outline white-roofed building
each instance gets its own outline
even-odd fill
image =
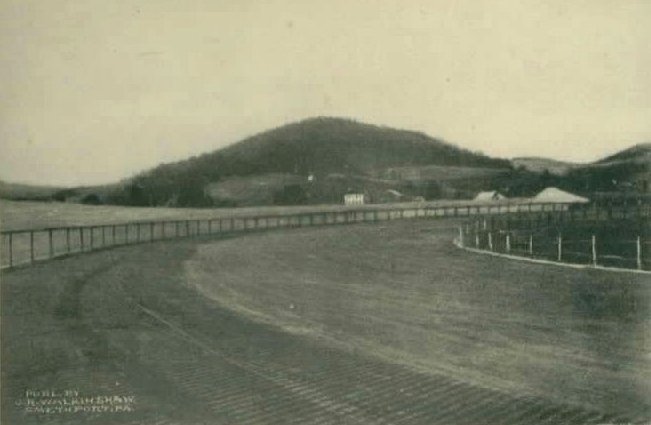
[[[508,198],[497,191],[483,191],[478,194],[474,199],[474,201],[496,201],[505,200]]]
[[[532,201],[536,203],[564,203],[569,204],[588,203],[590,199],[583,197],[562,190],[555,187],[549,187],[540,192],[536,196],[532,198]]]

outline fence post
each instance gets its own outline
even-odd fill
[[[77,229],[79,230],[80,248],[80,252],[83,252],[84,250],[84,240],[83,229],[84,228],[80,227]]]
[[[465,246],[464,245],[463,229],[462,226],[459,226],[459,242],[461,247]]]
[[[71,249],[70,242],[70,228],[68,227],[66,227],[66,253],[70,253]]]
[[[94,246],[94,227],[91,226],[90,229],[90,251],[92,251]]]
[[[13,265],[13,233],[9,233],[8,236],[8,241],[9,247],[8,245],[9,257],[9,267],[11,268]]]
[[[53,258],[54,254],[53,239],[53,231],[52,229],[48,229],[48,233],[49,251],[49,257],[50,259]]]
[[[34,263],[34,232],[32,231],[30,231],[30,262]]]
[[[637,235],[636,244],[636,256],[637,268],[638,270],[642,270],[642,265],[641,246],[641,237]]]
[[[510,253],[511,248],[510,241],[510,235],[508,232],[506,235],[506,252],[509,253]]]
[[[111,229],[111,233],[112,237],[111,236],[112,245],[116,245],[116,226],[117,225],[113,224]]]
[[[186,231],[186,237],[189,237],[190,235],[190,221],[188,220],[187,219],[185,223]]]
[[[533,256],[533,234],[530,234],[529,243],[529,253],[532,258]]]
[[[592,235],[591,239],[592,259],[593,266],[597,267],[597,259],[596,240],[596,236],[594,235]]]
[[[488,235],[488,240],[489,250],[492,251],[493,251],[492,233],[493,232],[489,232]]]
[[[479,248],[479,234],[477,231],[475,234],[475,246],[478,250]]]
[[[560,233],[558,235],[558,251],[557,260],[560,262],[562,259],[562,237]]]

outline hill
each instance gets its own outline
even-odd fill
[[[407,165],[449,165],[466,166],[509,167],[505,160],[489,158],[484,155],[471,152],[418,132],[395,129],[360,123],[349,119],[319,117],[305,120],[262,133],[217,152],[215,156],[229,157],[238,160],[237,169],[227,170],[239,175],[252,173],[271,172],[317,173],[344,172],[367,173],[390,166]]]
[[[560,161],[546,158],[533,157],[513,158],[512,163],[516,169],[540,173],[540,178],[546,180],[550,186],[555,186],[571,191],[588,195],[593,199],[606,198],[610,200],[618,198],[647,196],[651,190],[651,143],[645,143],[636,145],[591,163],[579,164]]]
[[[133,205],[198,206],[233,206],[340,202],[346,191],[366,191],[374,201],[383,201],[389,190],[399,191],[408,196],[436,195],[441,192],[442,179],[427,179],[431,184],[417,184],[392,175],[392,171],[406,166],[413,170],[419,167],[455,167],[455,175],[459,175],[459,169],[472,169],[471,175],[479,181],[485,176],[510,170],[510,163],[506,160],[492,158],[460,148],[422,133],[360,123],[349,119],[318,117],[290,124],[255,135],[225,148],[183,161],[162,165],[122,182],[100,197],[110,203]]]
[[[638,163],[647,163],[651,162],[651,143],[641,143],[633,146],[629,148],[604,158],[596,162],[596,164],[611,164],[623,161],[628,161]]]
[[[626,194],[643,194],[648,195],[651,190],[651,143],[639,144],[609,156],[590,164],[586,164],[571,170],[566,175],[567,187],[576,191],[607,194],[608,197],[616,197]]]
[[[50,200],[55,193],[63,189],[64,188],[59,187],[35,185],[16,183],[11,183],[0,180],[0,198],[14,200]]]
[[[572,169],[582,166],[579,164],[572,163],[541,157],[518,157],[511,160],[514,167],[522,167],[527,170],[538,173],[548,172],[555,175],[564,175]]]

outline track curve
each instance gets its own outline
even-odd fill
[[[615,277],[589,270],[569,271],[475,256],[452,247],[450,222],[411,221],[332,228],[315,228],[255,234],[224,240],[189,240],[115,249],[79,258],[70,258],[2,275],[3,422],[11,423],[280,424],[330,423],[335,424],[534,423],[643,423],[651,417],[644,383],[648,376],[649,284],[641,277]],[[27,388],[75,389],[84,394],[131,394],[137,398],[133,413],[27,413],[18,404]]]

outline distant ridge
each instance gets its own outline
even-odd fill
[[[522,167],[527,170],[538,173],[547,172],[557,175],[564,175],[570,170],[581,166],[581,164],[567,162],[541,157],[517,157],[510,160],[515,167]]]
[[[644,143],[638,144],[614,154],[606,157],[600,160],[596,161],[597,164],[601,164],[613,162],[618,161],[624,161],[645,162],[651,161],[651,142],[649,143]]]
[[[0,180],[0,198],[19,200],[51,200],[53,195],[64,188],[61,187],[18,183],[11,183]]]
[[[586,192],[606,192],[599,195],[609,197],[617,193],[629,195],[634,194],[642,194],[648,197],[651,193],[651,143],[641,143],[589,164],[586,164],[570,171],[566,176],[569,182],[577,188]]]

